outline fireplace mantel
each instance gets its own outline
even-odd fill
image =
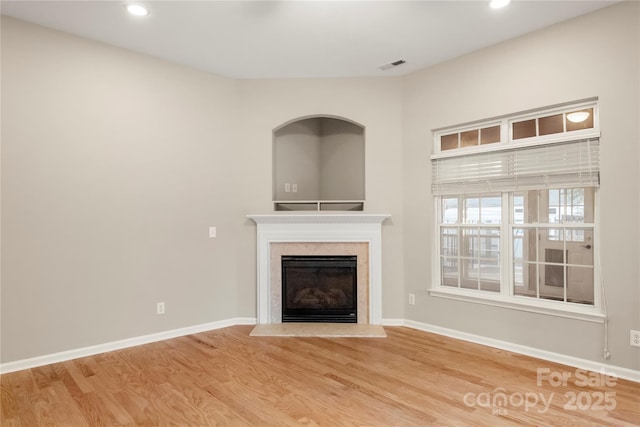
[[[367,323],[377,325],[382,324],[382,258],[382,224],[391,214],[347,213],[321,213],[315,212],[305,213],[298,212],[294,213],[281,213],[246,215],[257,224],[257,298],[257,319],[259,324],[273,323],[270,301],[271,279],[271,243],[297,242],[312,243],[339,242],[343,243],[356,242],[366,242],[369,247],[369,318]]]
[[[386,219],[392,216],[388,214],[348,213],[320,213],[313,211],[314,212],[304,213],[299,212],[293,213],[283,213],[256,215],[246,215],[258,224],[381,224]]]

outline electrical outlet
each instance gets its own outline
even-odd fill
[[[298,187],[297,184],[293,183],[295,184],[292,184],[291,188],[294,193],[298,191]]]
[[[409,295],[409,304],[411,305],[415,305],[415,294],[411,293]]]
[[[165,303],[163,302],[158,302],[157,305],[157,314],[160,315],[165,314]]]
[[[636,347],[640,347],[640,331],[632,330],[630,330],[630,345]]]

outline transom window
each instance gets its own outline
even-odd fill
[[[500,145],[511,144],[523,144],[554,140],[570,140],[586,136],[599,135],[598,130],[599,126],[597,105],[595,101],[587,101],[580,103],[542,110],[537,110],[474,123],[458,127],[443,129],[435,131],[435,153],[446,153],[454,156],[457,151],[466,152],[473,152],[500,149]]]
[[[465,147],[470,147],[480,145],[490,144],[500,142],[501,138],[500,131],[500,125],[493,125],[484,127],[461,131],[441,136],[440,144],[441,150],[447,150]]]
[[[564,112],[560,114],[556,114],[528,119],[520,121],[513,121],[511,126],[512,138],[515,140],[526,138],[538,137],[547,135],[560,134],[580,130],[594,128],[594,108],[587,108],[581,110]]]
[[[597,193],[599,185],[599,134],[595,128],[597,107],[593,102],[587,108],[582,104],[530,113],[527,120],[533,120],[535,132],[525,145],[515,140],[516,128],[524,121],[516,117],[504,117],[498,130],[491,130],[498,135],[509,135],[505,141],[482,147],[481,137],[483,126],[478,128],[476,149],[471,153],[463,148],[462,137],[468,128],[442,130],[435,139],[436,153],[432,158],[433,173],[432,190],[437,208],[436,236],[438,241],[436,253],[432,294],[531,310],[566,315],[573,312],[577,318],[600,321],[601,315],[597,276]],[[584,125],[578,139],[569,138],[574,112],[586,113],[588,123]],[[457,146],[439,155],[443,140],[454,140],[456,134]],[[547,135],[559,132],[568,139],[549,140]]]

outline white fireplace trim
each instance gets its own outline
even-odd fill
[[[313,213],[306,214],[300,213],[293,214],[285,213],[246,216],[257,223],[257,323],[262,324],[270,323],[271,316],[270,309],[270,279],[271,243],[299,242],[304,243],[318,243],[331,242],[335,243],[366,242],[369,247],[369,324],[376,325],[382,324],[382,222],[392,216],[387,214],[340,213]]]

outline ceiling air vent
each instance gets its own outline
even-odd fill
[[[394,68],[403,64],[407,62],[406,61],[401,59],[390,63],[385,64],[379,67],[377,67],[381,70],[386,70]]]

